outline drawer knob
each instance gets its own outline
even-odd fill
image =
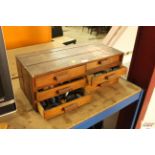
[[[109,59],[106,59],[98,61],[99,66],[100,65],[104,65],[110,63],[110,60]]]

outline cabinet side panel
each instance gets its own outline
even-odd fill
[[[22,72],[22,65],[18,59],[16,57],[16,62],[17,66],[18,76],[21,89],[24,91],[23,77]]]
[[[35,107],[34,104],[35,99],[34,99],[33,84],[33,80],[29,74],[28,74],[27,70],[26,70],[18,59],[19,58],[16,58],[17,66],[18,74],[19,78],[20,86],[26,96],[32,105]]]

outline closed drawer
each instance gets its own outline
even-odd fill
[[[48,119],[49,119],[56,116],[64,113],[67,112],[71,111],[78,108],[79,107],[90,102],[91,101],[91,97],[90,95],[86,95],[86,96],[81,97],[72,101],[65,103],[62,104],[56,107],[46,110],[45,110],[41,104],[42,103],[38,103],[38,110],[40,114],[41,114],[43,118]]]
[[[61,95],[62,94],[66,94],[64,93],[69,92],[73,90],[77,90],[76,89],[85,87],[86,83],[86,79],[84,77],[83,79],[74,81],[75,82],[70,82],[70,83],[55,87],[56,88],[47,89],[49,90],[44,90],[40,92],[37,92],[36,97],[37,101],[41,101],[45,100],[49,98],[51,98],[55,96]]]
[[[122,65],[119,69],[112,71],[110,71],[110,72],[97,75],[93,74],[88,76],[88,86],[89,84],[88,88],[94,88],[100,86],[104,86],[110,84],[111,84],[117,81],[118,78],[122,75],[126,74],[127,70],[127,68],[123,66]],[[90,86],[92,87],[89,87]]]
[[[92,62],[88,63],[86,66],[87,73],[91,73],[100,71],[107,68],[113,67],[119,65],[120,65],[122,57],[122,55],[118,55],[116,56],[115,56],[108,58]]]
[[[56,84],[64,82],[66,81],[74,79],[79,77],[85,75],[85,71],[86,67],[84,65],[82,66],[77,67],[69,69],[68,69],[58,72],[46,75],[41,76],[36,78],[35,81],[35,87],[37,88],[41,88],[45,86],[52,85],[58,85]]]

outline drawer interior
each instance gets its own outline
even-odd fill
[[[95,74],[88,75],[88,79],[87,77],[88,83],[88,87],[91,86],[92,86],[92,89],[95,89],[95,87],[102,86],[106,86],[108,83],[109,85],[115,83],[113,82],[117,82],[119,77],[127,72],[127,68],[123,66],[119,67],[120,66],[116,66],[114,67],[113,67],[109,69],[94,73]]]
[[[75,90],[58,96],[42,101],[38,103],[38,110],[42,116],[46,119],[48,119],[61,114],[65,112],[71,111],[77,108],[82,105],[87,103],[90,102],[91,98],[91,96],[85,94],[85,90],[84,88],[80,88]]]
[[[91,102],[92,95],[91,92],[93,92],[98,89],[105,86],[108,86],[117,82],[120,76],[126,73],[127,70],[125,66],[116,65],[107,69],[103,69],[99,71],[97,69],[95,72],[88,75],[84,77],[72,80],[69,80],[64,82],[60,82],[60,83],[53,86],[53,85],[39,89],[38,89],[36,98],[38,103],[37,104],[38,109],[39,113],[44,117],[42,118],[48,119],[73,110],[76,109],[82,105],[86,104],[90,102]]]
[[[55,87],[51,86],[43,88],[44,89],[39,89],[36,94],[36,98],[38,101],[42,101],[46,99],[50,99],[49,98],[65,94],[65,93],[72,92],[70,91],[75,90],[80,88],[84,88],[86,84],[86,78],[80,78],[82,79],[74,80],[66,82],[60,84]]]
[[[101,71],[112,67],[119,66],[120,66],[121,62],[120,60],[122,59],[122,55],[117,55],[119,56],[116,56],[100,60],[99,60],[92,62],[91,62],[86,65],[87,73],[89,74]]]
[[[69,92],[68,92],[64,94],[48,99],[43,101],[41,101],[41,103],[45,110],[47,110],[60,105],[64,103],[68,102],[81,97],[84,96],[84,88],[80,88],[73,91]]]

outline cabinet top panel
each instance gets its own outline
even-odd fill
[[[31,53],[19,55],[16,56],[17,60],[22,64],[24,68],[26,68],[30,75],[33,77],[48,73],[55,72],[64,69],[70,68],[75,66],[79,66],[86,63],[98,60],[104,59],[118,55],[122,55],[124,54],[120,51],[100,43],[97,43],[93,44],[86,44],[72,45],[60,48],[38,51]]]

